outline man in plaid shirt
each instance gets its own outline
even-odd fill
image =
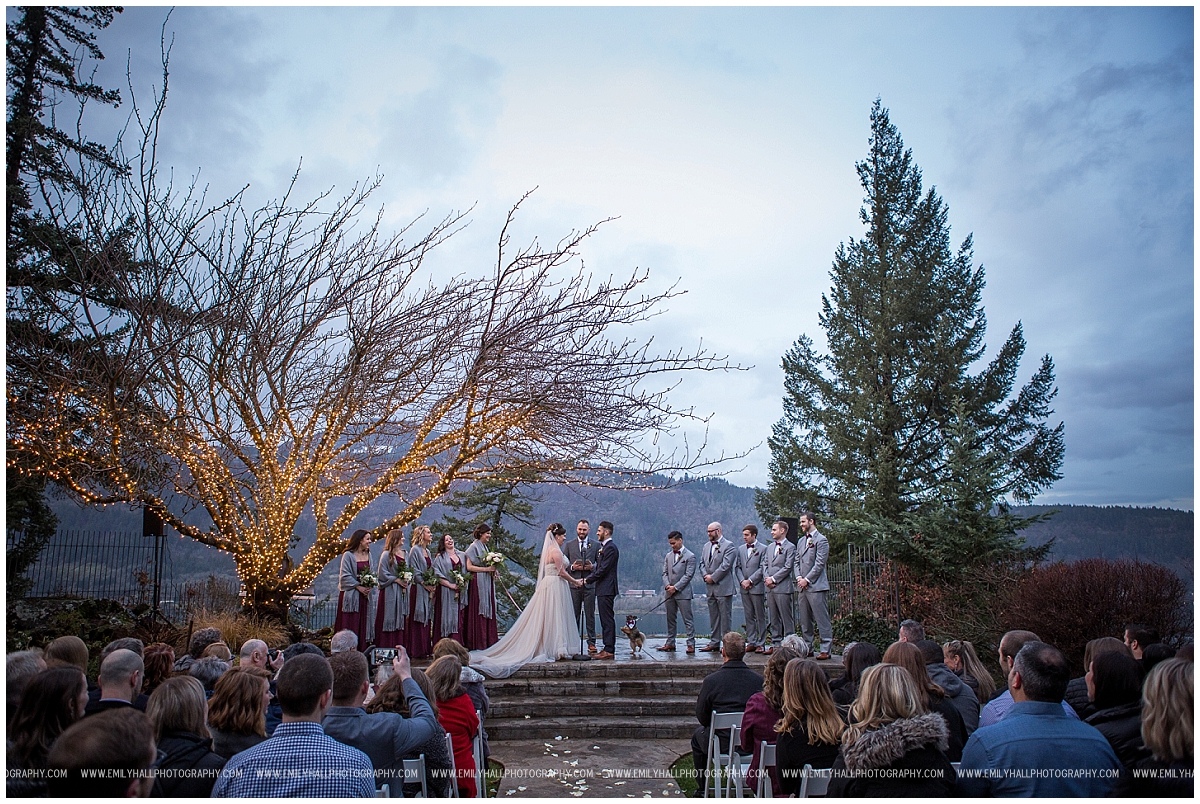
[[[322,655],[302,654],[286,662],[277,679],[277,693],[284,717],[271,738],[234,756],[225,766],[212,792],[212,797],[275,797],[334,798],[375,796],[374,771],[371,761],[363,752],[343,744],[325,735],[321,722],[331,704],[333,676],[329,663]]]

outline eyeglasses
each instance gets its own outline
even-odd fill
[[[168,757],[167,753],[159,748],[156,753],[156,759],[150,767],[152,769],[157,769],[165,762]]]

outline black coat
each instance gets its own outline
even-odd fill
[[[1151,757],[1138,762],[1136,768],[1142,773],[1136,777],[1126,773],[1121,795],[1135,797],[1194,797],[1194,780],[1192,776],[1194,768],[1194,759],[1190,757],[1172,762],[1156,760]]]
[[[226,759],[211,751],[212,740],[187,732],[167,732],[158,743],[158,749],[166,753],[167,757],[159,766],[160,772],[156,774],[155,795],[166,797],[209,798],[220,771],[226,763]],[[199,770],[193,775],[186,771]]]
[[[1086,722],[1099,730],[1106,738],[1124,767],[1128,769],[1151,756],[1151,752],[1144,746],[1141,734],[1141,715],[1142,705],[1140,700],[1101,710],[1087,718]]]
[[[940,714],[931,712],[914,718],[897,720],[876,730],[865,733],[851,745],[844,746],[833,766],[833,776],[828,791],[828,797],[946,797],[951,795],[956,781],[956,774],[945,754],[948,733],[945,721]],[[899,778],[878,773],[881,769],[914,771],[918,773]]]
[[[947,758],[952,762],[957,762],[961,761],[963,749],[968,737],[965,724],[962,715],[949,698],[943,697],[931,701],[931,711],[940,714],[947,724],[948,732],[948,745],[946,751]]]
[[[806,728],[803,724],[797,724],[792,731],[778,734],[776,741],[776,762],[782,790],[775,792],[776,797],[799,795],[803,767],[807,764],[816,769],[831,768],[838,757],[839,746],[822,743],[810,744]]]
[[[1086,684],[1086,677],[1080,677],[1069,681],[1065,692],[1064,699],[1075,711],[1081,720],[1085,720],[1097,711],[1089,699]]]
[[[763,677],[751,669],[741,660],[726,662],[719,668],[704,679],[697,699],[696,716],[702,727],[709,728],[712,712],[743,712],[750,697],[763,689]]]

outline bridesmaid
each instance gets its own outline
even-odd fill
[[[383,648],[394,648],[404,644],[405,636],[404,632],[409,612],[409,584],[400,580],[397,575],[405,565],[406,555],[403,545],[403,533],[399,528],[388,531],[384,551],[380,557],[376,574],[379,581],[378,609],[375,626],[375,646]]]
[[[431,557],[428,547],[432,539],[431,530],[426,526],[416,526],[412,533],[410,549],[407,556],[408,567],[414,574],[414,580],[409,589],[409,618],[405,632],[405,646],[411,658],[426,658],[432,654],[431,628],[433,617],[433,606],[430,594],[437,590],[438,586],[427,586],[421,583],[421,575],[431,564]]]
[[[462,644],[462,630],[461,626],[462,614],[461,595],[451,573],[455,571],[465,573],[463,559],[458,553],[451,534],[443,534],[439,540],[436,553],[432,561],[432,565],[438,577],[440,587],[435,600],[433,638],[436,641],[447,637]]]
[[[358,576],[361,571],[369,568],[371,536],[368,530],[359,529],[354,532],[349,540],[347,550],[341,557],[339,580],[339,601],[334,627],[334,633],[344,629],[353,630],[358,636],[358,649],[365,652],[371,629],[370,590],[358,584]]]
[[[470,650],[483,650],[498,642],[495,593],[495,579],[496,567],[484,564],[484,557],[488,551],[487,545],[491,536],[491,526],[482,522],[474,529],[472,545],[465,550],[465,565],[471,579],[463,623],[465,646]]]

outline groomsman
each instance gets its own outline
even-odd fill
[[[671,652],[676,651],[677,613],[681,614],[687,637],[686,654],[695,654],[695,632],[692,606],[693,594],[691,586],[696,570],[696,557],[691,551],[684,547],[682,533],[674,531],[667,536],[671,551],[666,554],[664,561],[663,578],[667,624],[667,640],[658,650]]]
[[[799,615],[803,638],[810,644],[814,646],[813,620],[815,619],[821,641],[820,652],[815,659],[829,659],[832,642],[832,629],[827,607],[826,595],[830,587],[826,573],[826,567],[829,550],[828,540],[816,529],[816,516],[807,512],[800,515],[799,522],[801,533],[797,546],[797,553],[794,566],[799,597]]]
[[[767,553],[764,559],[764,584],[767,589],[766,599],[770,616],[770,630],[773,646],[769,653],[779,644],[784,636],[794,633],[794,622],[792,614],[792,593],[796,590],[792,579],[796,552],[796,547],[787,539],[788,525],[784,520],[777,520],[772,526],[771,532],[773,543],[767,547]]]
[[[758,530],[756,525],[750,523],[742,531],[744,544],[737,547],[736,575],[739,582],[740,592],[745,614],[747,645],[747,652],[761,652],[765,640],[766,622],[765,600],[766,590],[764,582],[763,560],[767,547],[757,540]]]
[[[732,630],[732,599],[735,582],[733,568],[736,557],[736,551],[733,544],[722,536],[722,525],[718,522],[712,522],[707,529],[709,543],[705,546],[702,565],[706,590],[711,632],[709,645],[700,650],[707,652],[716,652],[720,650],[723,635]]]
[[[589,539],[590,523],[585,519],[581,519],[577,526],[577,539],[568,538],[563,545],[563,550],[568,562],[570,575],[577,579],[584,579],[594,570],[600,546],[598,541]],[[572,586],[571,591],[575,623],[582,633],[584,626],[580,626],[581,612],[586,626],[588,651],[591,655],[597,653],[596,642],[597,638],[596,625],[596,588],[593,584],[580,587]]]

